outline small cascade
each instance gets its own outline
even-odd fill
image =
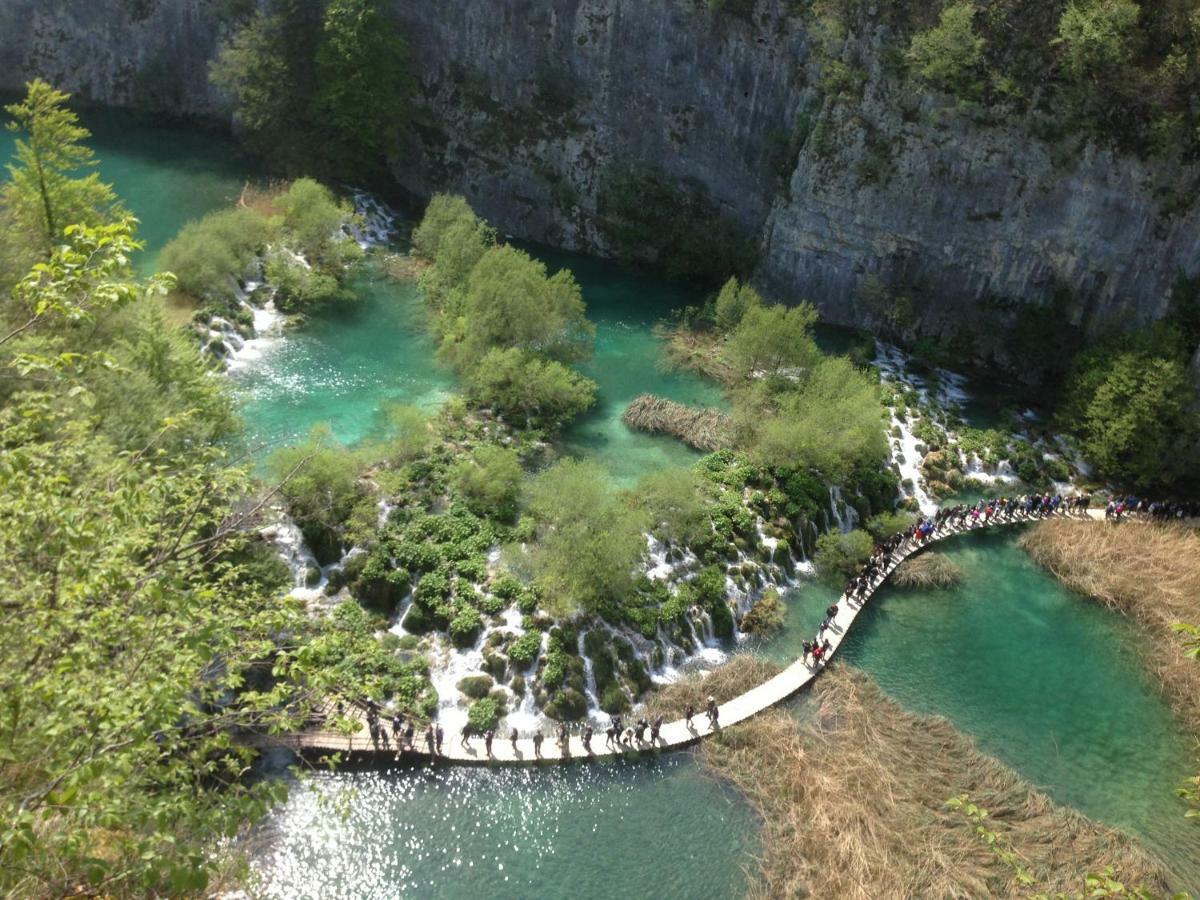
[[[369,192],[357,189],[351,189],[351,198],[358,220],[345,228],[348,237],[356,241],[363,250],[389,244],[396,235],[397,214],[378,198]]]
[[[585,677],[584,691],[588,703],[589,715],[594,716],[600,713],[600,700],[598,696],[593,660],[586,654],[584,637],[585,633],[581,631],[578,636],[577,645],[577,651],[584,665]]]
[[[832,521],[841,533],[848,533],[858,525],[858,512],[843,499],[840,486],[829,486],[830,510]]]

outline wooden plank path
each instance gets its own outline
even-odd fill
[[[663,724],[659,741],[607,746],[603,729],[594,734],[589,751],[578,735],[572,735],[564,752],[550,726],[538,755],[531,736],[523,736],[513,745],[506,734],[496,734],[490,757],[485,751],[483,737],[474,737],[464,746],[458,734],[446,734],[439,760],[459,764],[494,764],[513,765],[574,760],[593,761],[686,747],[717,731],[745,720],[792,697],[814,680],[838,649],[862,609],[878,589],[904,561],[936,543],[961,533],[1043,520],[1046,516],[1019,516],[969,521],[960,526],[941,526],[921,543],[908,539],[893,552],[889,565],[876,576],[862,602],[852,601],[844,594],[839,598],[832,626],[824,635],[832,649],[822,664],[811,666],[798,659],[773,678],[719,706],[718,728],[712,728],[704,711],[699,709],[690,726],[682,719]],[[434,755],[422,732],[415,735],[413,749],[398,753],[394,747],[374,746],[365,719],[361,719],[359,731],[351,735],[322,731],[311,731],[257,738],[253,742],[262,746],[282,746],[309,756],[338,752],[345,759],[359,759],[377,762],[430,760]],[[1104,510],[1092,508],[1085,513],[1059,514],[1053,517],[1104,521]],[[382,726],[391,727],[385,716],[380,717]]]

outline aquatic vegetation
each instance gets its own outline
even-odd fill
[[[962,570],[944,554],[930,551],[907,559],[893,575],[893,581],[898,587],[913,588],[939,588],[948,587],[961,581],[962,577]]]
[[[633,400],[625,410],[623,420],[629,427],[655,434],[668,434],[699,450],[710,451],[721,449],[731,444],[730,421],[728,415],[717,409],[692,407],[649,394],[642,394]]]
[[[758,809],[764,821],[764,852],[751,895],[766,897],[807,895],[872,898],[897,892],[905,896],[1010,895],[1035,887],[1049,893],[1079,889],[1087,874],[1113,866],[1126,884],[1139,884],[1156,893],[1168,893],[1174,877],[1123,833],[1092,822],[1050,800],[997,761],[978,752],[971,740],[955,732],[944,720],[907,713],[861,673],[838,665],[818,680],[804,702],[799,723],[785,711],[773,711],[728,729],[703,745],[700,758],[706,767],[737,785]],[[997,857],[970,824],[944,802],[967,792],[994,812],[988,821],[1021,862],[1020,872]],[[707,678],[695,687],[703,693]]]
[[[772,587],[766,590],[761,598],[755,601],[740,623],[740,627],[743,632],[761,637],[768,635],[782,627],[786,617],[786,607],[780,598],[778,590]]]

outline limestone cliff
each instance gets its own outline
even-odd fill
[[[837,52],[859,79],[848,95],[832,95],[803,22],[775,0],[759,0],[751,16],[717,12],[698,0],[392,0],[409,39],[425,95],[425,112],[412,139],[397,151],[392,169],[399,186],[421,196],[439,188],[461,191],[503,232],[604,255],[617,249],[614,222],[642,204],[649,213],[689,195],[688,215],[724,220],[759,246],[757,282],[778,300],[811,299],[830,320],[955,340],[970,332],[971,353],[1005,362],[1006,333],[1030,304],[1056,304],[1050,323],[1072,322],[1085,330],[1152,319],[1165,311],[1176,274],[1200,275],[1200,210],[1194,200],[1195,169],[1122,157],[1093,146],[1042,143],[1018,127],[982,122],[934,96],[915,97],[886,69],[880,33],[849,35]],[[55,5],[11,0],[0,5],[0,88],[14,89],[34,72],[101,102],[213,116],[221,108],[205,77],[205,64],[219,42],[218,0],[111,0]]]

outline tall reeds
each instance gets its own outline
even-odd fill
[[[671,435],[697,449],[705,451],[714,451],[730,445],[730,420],[726,414],[717,409],[709,407],[693,407],[650,394],[641,394],[628,405],[623,417],[624,422],[631,428],[651,433]]]

